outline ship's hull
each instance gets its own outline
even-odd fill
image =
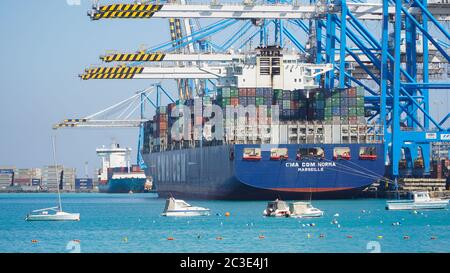
[[[131,192],[136,193],[140,193],[144,192],[145,185],[146,179],[138,178],[132,178],[114,179],[110,178],[105,184],[99,183],[98,188],[99,188],[99,192],[104,193],[127,193]]]
[[[236,144],[177,150],[154,153],[144,154],[144,159],[149,167],[146,171],[153,177],[156,190],[161,198],[165,198],[171,194],[178,198],[195,199],[267,200],[281,198],[286,200],[315,199],[356,198],[361,191],[376,180],[375,176],[382,177],[384,173],[383,144],[302,144],[281,144],[276,147],[288,149],[289,156],[288,160],[270,160],[270,146]],[[321,147],[325,153],[325,159],[306,159],[298,160],[295,155],[300,147]],[[242,156],[244,148],[262,147],[262,159],[254,161],[244,160]],[[333,160],[333,151],[334,147],[350,147],[352,157],[348,160]],[[361,160],[358,155],[360,147],[375,146],[377,155],[375,160]]]

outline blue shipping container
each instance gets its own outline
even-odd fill
[[[32,186],[40,186],[41,184],[41,179],[32,179]]]
[[[91,178],[84,178],[78,179],[78,177],[75,181],[75,189],[86,188],[92,189],[93,187],[93,179]]]
[[[12,169],[0,169],[0,174],[13,174],[14,172],[14,170]]]

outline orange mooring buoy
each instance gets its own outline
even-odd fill
[[[32,241],[31,239],[31,243],[38,243],[38,240],[33,239]]]
[[[226,217],[229,217],[231,215],[229,214],[231,213],[227,212],[225,214]]]
[[[266,237],[263,235],[259,235],[259,239],[264,239]]]
[[[167,240],[171,241],[174,240],[176,240],[172,237],[168,237]]]
[[[215,238],[217,239],[215,240],[222,240],[224,238],[220,236],[219,236]]]

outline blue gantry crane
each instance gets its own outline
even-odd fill
[[[247,0],[231,3],[222,3],[218,0],[194,2],[182,0],[178,1],[142,1],[134,3],[119,3],[115,1],[105,4],[94,3],[92,10],[88,13],[92,20],[142,18],[168,18],[172,40],[139,52],[107,54],[101,58],[105,63],[116,62],[118,66],[98,67],[85,71],[81,79],[173,79],[177,80],[179,97],[183,99],[206,94],[214,87],[214,80],[220,77],[221,66],[215,63],[245,58],[244,48],[248,47],[273,45],[288,46],[303,54],[306,61],[318,64],[331,64],[334,69],[316,77],[316,81],[328,89],[362,86],[366,92],[365,105],[368,110],[367,121],[381,124],[383,138],[389,174],[395,181],[403,173],[399,166],[414,167],[415,161],[423,164],[423,174],[429,173],[431,146],[433,142],[450,142],[449,112],[440,121],[431,114],[429,92],[450,92],[450,83],[447,79],[445,70],[449,63],[450,36],[448,26],[450,19],[450,4],[440,0],[378,0],[371,1],[355,0],[269,0],[265,1]],[[177,68],[165,69],[164,62],[175,62],[179,64]],[[199,19],[208,19],[206,25],[201,26]],[[159,62],[159,67],[146,64]],[[440,81],[430,80],[442,76]],[[143,129],[141,124],[140,144]],[[160,106],[158,101],[153,106]]]

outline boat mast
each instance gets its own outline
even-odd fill
[[[55,143],[56,135],[53,135],[52,138],[53,153],[54,163],[56,172],[56,178],[58,182],[57,188],[58,196],[59,207],[59,211],[62,211],[62,205],[60,191],[59,186],[60,188],[60,179],[58,170],[57,166],[56,153],[56,148]]]

